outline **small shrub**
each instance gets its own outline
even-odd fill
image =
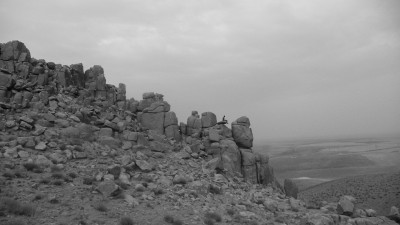
[[[53,173],[51,176],[52,178],[57,179],[64,179],[65,175],[64,177],[64,174],[60,173]]]
[[[153,191],[155,195],[159,195],[164,194],[164,190],[161,188],[155,188]]]
[[[10,172],[5,172],[3,175],[3,177],[7,178],[9,180],[13,180],[11,179],[15,178],[15,174]]]
[[[9,198],[2,198],[0,202],[0,209],[4,209],[4,210],[9,212],[10,213],[17,215],[34,216],[36,212],[36,208],[33,206],[29,204],[22,204],[20,203],[16,200]]]
[[[183,222],[179,219],[175,219],[173,223],[171,224],[176,225],[183,225]]]
[[[124,190],[127,190],[128,189],[130,185],[126,183],[124,183],[119,180],[115,181],[116,184]]]
[[[152,177],[147,175],[148,176],[143,176],[142,178],[145,182],[149,183],[153,182],[153,178]]]
[[[122,217],[120,221],[120,225],[133,225],[135,224],[133,220],[129,217]]]
[[[175,178],[177,179],[173,181],[175,185],[176,184],[180,184],[183,185],[187,184],[187,179],[184,177],[177,177],[179,178]]]
[[[40,200],[44,198],[44,195],[41,193],[37,194],[36,194],[34,198],[34,200]]]
[[[215,225],[215,221],[213,219],[209,218],[205,218],[204,220],[204,224],[207,225]]]
[[[227,210],[227,214],[231,216],[233,216],[235,214],[235,210],[234,210],[230,208],[228,209]]]
[[[170,223],[174,225],[181,225],[184,223],[179,219],[175,218],[171,215],[165,215],[164,217],[164,221],[168,223]]]
[[[32,172],[37,173],[43,173],[44,171],[44,169],[40,167],[38,168],[36,168],[32,170]]]
[[[174,219],[173,216],[169,215],[165,215],[164,217],[164,221],[168,223],[173,223]]]
[[[19,171],[15,171],[14,173],[15,177],[20,178],[26,177],[25,176],[25,174],[23,172]]]
[[[63,170],[61,168],[55,165],[54,165],[50,167],[51,171],[51,172],[56,173],[56,172],[60,172]]]
[[[99,211],[104,212],[108,211],[108,209],[105,203],[101,202],[99,203],[97,203],[94,207],[95,209]]]
[[[65,182],[63,180],[56,180],[51,183],[54,185],[60,186]]]
[[[76,173],[72,172],[68,173],[67,175],[73,179],[77,178],[78,176]]]
[[[205,218],[209,218],[215,221],[216,222],[220,222],[222,221],[222,217],[218,214],[214,212],[208,212],[205,214]]]
[[[222,194],[222,189],[219,187],[215,185],[211,184],[209,186],[209,192],[213,194]]]
[[[86,177],[83,179],[83,184],[88,185],[92,185],[94,181],[94,178],[90,178]]]
[[[50,183],[50,179],[48,178],[44,178],[40,180],[39,183],[44,184],[49,184]]]
[[[398,223],[399,225],[400,223],[400,216],[398,215],[391,215],[387,216],[387,218]]]
[[[37,164],[32,162],[26,162],[28,163],[24,163],[23,165],[25,168],[26,169],[29,171],[33,171],[34,173],[34,170],[39,170],[40,168],[41,167]]]

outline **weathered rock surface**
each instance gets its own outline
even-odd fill
[[[251,148],[253,145],[253,136],[252,131],[250,127],[250,122],[248,118],[246,117],[241,117],[232,123],[232,134],[235,141],[238,145],[239,146],[245,148]]]

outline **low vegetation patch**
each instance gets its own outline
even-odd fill
[[[213,212],[208,212],[205,214],[205,218],[210,218],[216,221],[216,222],[220,222],[222,221],[222,217],[217,213]]]
[[[78,177],[79,176],[75,173],[73,172],[69,172],[71,173],[67,173],[69,174],[67,175],[73,179]]]
[[[37,173],[42,173],[43,171],[43,170],[38,164],[31,162],[26,162],[28,163],[24,163],[23,165],[25,168],[26,169],[29,171],[31,171]]]
[[[129,217],[122,217],[119,224],[122,225],[133,225],[136,223]]]
[[[5,223],[5,225],[26,225],[26,223],[22,220],[18,219],[14,219],[10,221]]]
[[[94,178],[85,177],[84,179],[83,177],[83,184],[88,185],[92,185],[95,180]]]
[[[2,198],[0,201],[0,211],[5,211],[9,213],[17,215],[30,216],[34,216],[36,212],[36,208],[33,206],[29,204],[23,203],[25,204],[22,204],[16,200],[11,198]]]
[[[94,207],[95,209],[101,212],[105,212],[109,210],[108,209],[106,205],[106,203],[102,202],[100,202],[94,205]]]
[[[184,223],[179,219],[175,218],[171,215],[165,215],[164,217],[164,221],[171,224],[176,225],[181,225]]]

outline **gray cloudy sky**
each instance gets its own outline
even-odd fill
[[[118,85],[121,81],[127,85],[127,95],[140,100],[143,92],[152,91],[164,94],[181,121],[185,121],[192,110],[215,112],[219,120],[225,114],[229,122],[245,114],[250,118],[256,143],[265,139],[303,137],[330,137],[352,135],[371,135],[393,133],[400,133],[400,1],[396,0],[222,0],[145,0],[141,1],[121,0],[68,0],[63,1],[47,0],[28,1],[16,0],[0,0],[0,42],[19,40],[25,43],[34,57],[68,65],[74,63],[82,62],[86,69],[96,64],[103,66],[108,83]]]

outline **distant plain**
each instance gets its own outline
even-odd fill
[[[270,164],[274,167],[275,175],[281,184],[285,178],[296,178],[300,191],[314,185],[341,178],[358,175],[387,173],[400,171],[400,137],[382,137],[380,138],[364,138],[332,139],[307,139],[299,140],[271,141],[267,144],[253,147],[255,151],[269,154],[270,158]]]

